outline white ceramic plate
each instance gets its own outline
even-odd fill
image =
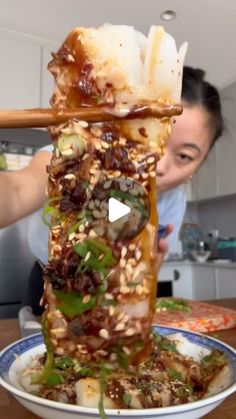
[[[132,410],[124,409],[120,410],[110,409],[106,410],[107,417],[113,419],[141,419],[196,419],[201,417],[216,407],[228,396],[236,390],[236,350],[225,344],[215,339],[207,337],[203,335],[175,328],[154,326],[154,330],[160,334],[179,341],[179,352],[192,355],[196,360],[210,352],[215,348],[224,352],[228,357],[232,370],[232,376],[227,388],[210,397],[194,402],[182,405],[159,408]],[[99,413],[97,409],[80,407],[80,406],[65,404],[44,399],[25,392],[21,387],[18,379],[19,373],[24,367],[28,366],[35,355],[43,353],[45,348],[41,334],[36,334],[20,340],[12,344],[3,350],[0,354],[0,384],[4,387],[23,405],[28,409],[40,417],[46,419],[94,419],[99,418]]]

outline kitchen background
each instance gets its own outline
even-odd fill
[[[0,109],[14,109],[48,107],[53,85],[51,76],[47,70],[47,65],[50,60],[52,51],[56,51],[58,47],[72,28],[76,26],[96,26],[105,22],[117,24],[129,24],[146,33],[151,24],[163,24],[168,32],[174,36],[178,45],[187,39],[189,46],[186,63],[206,70],[208,79],[220,89],[225,119],[225,131],[191,183],[187,185],[188,191],[188,203],[183,232],[201,232],[199,239],[209,239],[208,233],[216,234],[216,229],[220,238],[227,239],[236,236],[236,177],[235,170],[236,148],[236,57],[235,49],[236,29],[235,21],[236,11],[236,2],[232,0],[200,0],[196,2],[184,0],[154,0],[139,1],[133,0],[124,1],[90,0],[43,0],[36,2],[29,0],[0,0]],[[182,297],[206,299],[236,296],[236,262],[225,259],[210,259],[204,263],[183,260],[183,243],[177,249],[172,261],[166,261],[160,273],[160,287],[165,284],[166,293]],[[27,241],[27,229],[29,217],[0,231],[0,318],[15,316],[20,306],[26,283],[34,258],[29,249]],[[0,130],[0,169],[16,170],[28,164],[34,153],[49,141],[47,132],[42,130]],[[173,10],[176,14],[175,20],[161,20],[161,13],[167,9]]]

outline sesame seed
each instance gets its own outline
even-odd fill
[[[150,147],[156,147],[157,145],[155,141],[150,141],[149,144]]]
[[[70,179],[68,180],[72,179],[76,179],[76,178],[75,174],[71,173],[67,174],[63,177],[66,179]]]
[[[71,241],[75,238],[76,234],[77,233],[73,232],[68,236],[69,241]]]
[[[113,306],[109,306],[109,315],[112,316],[113,316],[115,312],[115,308]]]
[[[156,172],[155,171],[151,171],[149,174],[150,177],[155,178],[156,176]]]
[[[83,233],[80,233],[76,234],[76,240],[77,238],[79,242],[80,241],[88,237],[87,236],[87,235]]]
[[[155,159],[152,155],[151,157],[148,158],[147,161],[148,164],[154,163]]]
[[[103,208],[101,212],[101,219],[103,217],[104,219],[107,215],[107,209]]]
[[[91,254],[91,253],[89,250],[86,255],[84,260],[85,262],[90,258]]]
[[[95,204],[93,200],[89,201],[88,207],[90,207],[88,208],[92,210],[94,208]]]
[[[97,236],[97,234],[92,230],[90,230],[89,233],[89,237],[94,238],[98,237]]]
[[[127,247],[123,246],[121,252],[121,257],[124,258],[127,252]]]
[[[120,312],[117,317],[118,322],[119,321],[123,319],[125,315],[124,314],[123,312]]]
[[[98,142],[95,143],[95,147],[97,150],[101,150],[102,147],[100,143]]]
[[[93,216],[96,218],[101,218],[101,212],[95,209],[94,211],[93,209]]]
[[[140,260],[141,256],[142,256],[142,254],[140,250],[136,250],[135,255],[135,257],[137,261]]]
[[[85,226],[83,224],[79,226],[79,230],[80,232],[84,232],[85,228]]]
[[[103,357],[107,356],[108,352],[107,354],[107,351],[100,349],[101,350],[97,350],[95,353],[95,355],[97,355]]]
[[[89,124],[87,123],[89,122],[85,121],[82,120],[78,122],[79,125],[84,128],[87,128]]]
[[[138,295],[142,295],[143,293],[144,288],[143,287],[142,285],[137,285],[135,288],[135,290]]]
[[[103,141],[101,141],[101,144],[104,149],[108,149],[109,148],[109,144],[107,142]]]
[[[55,244],[53,247],[53,251],[61,251],[62,249],[62,248],[59,244]]]
[[[127,314],[125,314],[123,318],[123,322],[127,323],[130,319],[130,316]]]
[[[110,180],[106,181],[103,185],[103,189],[109,189],[111,187],[112,181],[113,180]]]
[[[87,153],[85,153],[82,158],[82,160],[84,160],[88,158],[89,156],[89,154]]]
[[[144,173],[146,172],[142,173],[141,177],[143,178],[141,179],[147,179],[148,177],[148,173]]]
[[[125,327],[125,323],[121,322],[116,325],[114,330],[116,331],[120,331],[124,329]]]
[[[99,336],[105,339],[109,339],[109,334],[107,330],[105,329],[100,329],[99,334]]]
[[[133,272],[133,266],[132,268],[131,264],[127,263],[126,265],[126,269],[128,273],[132,274]]]
[[[113,300],[113,295],[110,293],[105,293],[104,297],[105,297],[106,300]]]
[[[120,289],[121,294],[129,294],[130,292],[130,288],[126,286],[121,286]]]
[[[122,348],[124,352],[128,355],[132,354],[131,353],[130,349],[128,347],[124,346]]]
[[[135,334],[135,329],[133,328],[129,328],[125,331],[125,335],[127,336],[131,336]]]
[[[71,148],[69,149],[65,149],[61,151],[61,154],[64,156],[69,156],[73,154],[73,150]]]
[[[121,137],[119,141],[120,144],[122,145],[126,145],[126,139],[123,137]]]
[[[126,265],[126,260],[122,258],[121,258],[119,263],[122,268],[124,268]]]
[[[129,250],[131,251],[135,250],[136,246],[134,243],[131,243],[129,246]]]
[[[83,304],[85,304],[89,302],[91,298],[91,296],[87,294],[87,295],[84,296],[82,300]]]

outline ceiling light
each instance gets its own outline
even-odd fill
[[[171,10],[166,10],[162,12],[160,16],[162,20],[166,21],[170,21],[175,19],[176,18],[176,14],[175,11]]]

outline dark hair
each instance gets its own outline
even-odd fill
[[[204,80],[205,75],[205,71],[201,69],[196,69],[188,66],[184,66],[183,72],[182,93],[182,100],[186,102],[190,105],[201,105],[208,113],[210,117],[210,121],[211,127],[213,133],[212,142],[212,147],[216,140],[216,139],[220,137],[223,131],[224,127],[223,118],[221,109],[221,105],[220,96],[217,88],[208,82]]]

